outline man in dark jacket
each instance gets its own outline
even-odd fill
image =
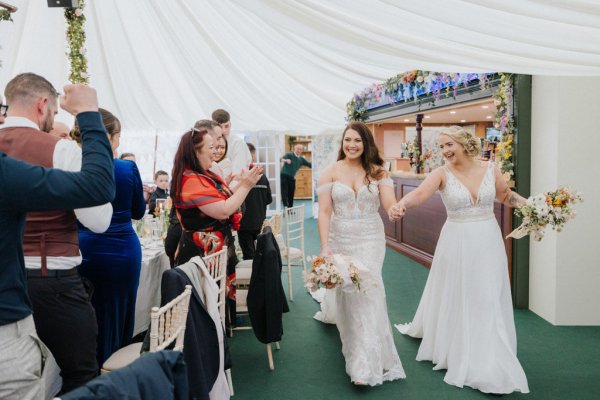
[[[64,94],[61,98],[61,107],[76,116],[82,133],[83,147],[81,172],[68,172],[31,165],[0,154],[0,186],[4,188],[0,193],[0,258],[3,262],[0,266],[0,342],[3,346],[0,355],[0,398],[38,399],[46,397],[40,379],[47,350],[37,337],[32,317],[31,305],[27,293],[25,267],[23,251],[23,237],[26,213],[30,211],[41,211],[90,207],[110,202],[114,197],[115,189],[112,151],[98,109],[95,89],[82,85],[69,85],[64,88]]]

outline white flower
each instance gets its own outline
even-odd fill
[[[417,82],[422,83],[424,80],[423,76],[420,75],[416,78]]]
[[[77,8],[75,11],[75,15],[78,17],[81,17],[83,14],[83,10],[81,8]]]
[[[79,52],[81,55],[85,55],[87,53],[87,49],[85,47],[81,47],[79,50]]]
[[[81,78],[85,79],[89,77],[89,75],[85,72],[81,72],[80,75]]]

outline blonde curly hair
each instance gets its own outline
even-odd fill
[[[460,126],[452,126],[448,127],[445,127],[441,129],[440,135],[444,135],[448,136],[453,140],[463,146],[467,155],[471,157],[476,157],[480,155],[481,148],[481,144],[480,139],[474,136],[469,132]]]

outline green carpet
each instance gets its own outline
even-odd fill
[[[389,382],[377,387],[357,387],[351,384],[345,372],[340,340],[336,327],[318,322],[312,318],[319,307],[302,286],[300,268],[294,268],[294,302],[290,302],[290,312],[284,316],[284,334],[280,350],[274,350],[275,371],[268,370],[266,346],[257,341],[252,331],[236,331],[230,343],[234,366],[232,373],[236,400],[251,399],[401,399],[479,399],[500,397],[484,394],[469,388],[460,389],[442,382],[445,371],[433,371],[431,362],[415,362],[419,340],[401,335],[394,329],[395,343],[407,375],[405,380]],[[518,355],[529,381],[530,393],[505,395],[505,399],[600,399],[600,327],[554,327],[528,310],[515,310],[518,342]],[[427,269],[388,248],[383,271],[386,288],[389,317],[392,323],[410,321],[417,307],[428,273]],[[315,220],[309,219],[306,224],[307,237],[306,241],[307,255],[318,252],[319,241]]]

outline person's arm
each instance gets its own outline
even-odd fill
[[[143,194],[144,192],[143,185],[139,171],[136,163],[131,161],[132,185],[132,210],[131,208],[132,219],[137,220],[141,219],[144,215],[146,210],[146,202]],[[156,202],[156,196],[155,198],[155,204]],[[153,195],[157,192],[155,191]]]
[[[306,160],[307,159],[303,156],[300,157],[301,161],[301,164],[310,167],[308,168],[312,168],[312,165],[310,161]]]
[[[291,161],[292,153],[290,152],[286,153],[280,158],[280,161],[285,163],[287,164],[291,164]]]
[[[517,193],[511,190],[505,180],[500,170],[495,166],[495,178],[496,200],[508,207],[515,208],[520,206],[526,202],[526,199]]]
[[[242,172],[240,176],[240,182],[232,196],[225,200],[215,202],[200,206],[199,209],[205,214],[212,218],[219,220],[223,220],[227,218],[238,210],[249,192],[256,184],[262,175],[262,167],[258,166],[254,166],[248,173]]]
[[[394,206],[389,211],[390,219],[395,219],[403,216],[406,210],[410,208],[414,208],[419,206],[428,200],[442,185],[444,176],[443,167],[439,167],[429,174],[425,180],[414,190],[404,197]]]
[[[331,218],[333,210],[333,203],[331,193],[333,181],[333,166],[328,166],[321,174],[317,183],[318,203],[318,230],[320,238],[320,254],[325,255],[331,254],[331,251],[328,246]]]
[[[36,166],[13,159],[3,154],[0,158],[0,181],[7,190],[0,191],[0,195],[3,199],[1,203],[13,210],[24,211],[43,211],[89,207],[112,201],[115,194],[115,187],[112,151],[99,112],[84,112],[77,115],[78,124],[82,133],[82,141],[83,159],[81,172],[70,172]]]
[[[108,228],[112,218],[113,208],[111,203],[107,203],[102,205],[94,207],[75,209],[74,212],[79,222],[91,231],[97,233],[104,233]],[[66,140],[61,140],[57,142],[53,155],[53,167],[67,171],[77,172],[81,170],[82,149],[74,141]]]

